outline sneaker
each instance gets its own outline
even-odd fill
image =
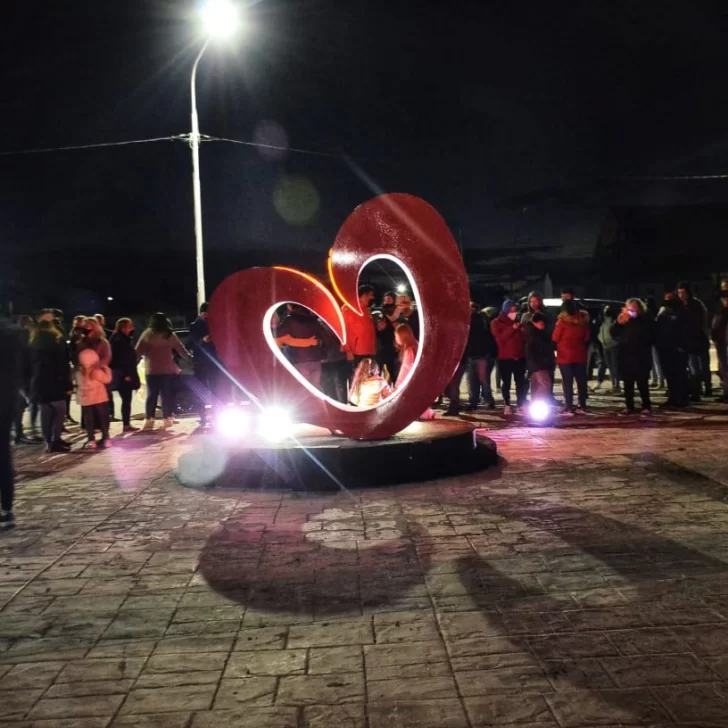
[[[5,528],[10,528],[14,527],[15,523],[15,519],[14,515],[12,511],[0,511],[0,524],[4,524]]]
[[[487,408],[490,410],[492,410],[496,408],[496,405],[495,400],[491,399],[492,400],[489,400],[487,404]]]
[[[96,451],[98,448],[98,443],[94,440],[89,440],[84,444],[83,449],[92,451]]]
[[[155,421],[153,418],[151,419],[145,419],[142,427],[142,431],[150,431],[154,429]]]
[[[560,415],[564,417],[572,417],[574,416],[574,412],[570,409],[569,408],[565,408],[561,410]]]
[[[98,447],[101,449],[108,449],[112,447],[112,443],[110,439],[106,438],[102,438],[98,443]]]
[[[123,426],[123,432],[125,433],[136,432],[140,429],[130,424]]]
[[[647,408],[645,408],[640,411],[640,415],[643,416],[652,416],[652,410]]]
[[[598,391],[601,389],[603,382],[599,382],[589,390],[593,393],[599,392]]]
[[[69,423],[75,425],[79,423],[77,422],[70,414],[66,416],[65,421]]]
[[[513,414],[513,408],[509,405],[505,405],[503,411],[504,416],[509,416]]]
[[[27,444],[36,445],[43,442],[42,438],[36,438],[38,437],[33,438],[23,434],[23,435],[16,437],[14,441],[16,445],[23,444]]]
[[[578,409],[577,407],[575,414],[578,415],[582,416],[587,414],[587,412],[585,408],[579,407]]]
[[[636,414],[636,410],[632,409],[625,408],[618,413],[621,416],[631,416]]]
[[[170,417],[171,418],[165,418],[163,422],[163,429],[166,430],[170,429],[175,423],[174,419]]]

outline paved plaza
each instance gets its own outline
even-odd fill
[[[536,428],[483,415],[502,456],[501,466],[476,475],[422,484],[321,495],[226,488],[181,488],[174,473],[180,455],[207,445],[190,420],[181,422],[171,434],[117,436],[114,449],[93,454],[45,455],[31,446],[16,448],[18,476],[17,527],[0,535],[0,726],[91,728],[137,726],[147,728],[459,728],[511,724],[536,728],[649,725],[728,726],[728,421],[716,407],[698,413],[656,416],[651,423],[598,417],[570,420],[568,428]]]

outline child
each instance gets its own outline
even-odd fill
[[[545,315],[540,312],[534,312],[530,320],[525,326],[526,352],[526,363],[530,377],[532,401],[539,400],[550,401],[552,389],[552,374],[555,362],[554,355],[554,346],[547,329]]]
[[[390,386],[381,375],[379,368],[375,360],[371,358],[364,358],[359,364],[354,375],[350,391],[349,399],[354,405],[364,407],[373,407],[390,395],[392,391]]]
[[[87,449],[107,448],[111,446],[109,438],[109,423],[108,394],[106,386],[112,379],[112,374],[109,368],[101,365],[97,352],[92,349],[83,349],[78,356],[78,367],[76,375],[78,389],[77,393],[78,401],[82,408],[83,420],[87,430],[88,438],[86,445]],[[101,439],[97,446],[95,438],[95,429],[100,429],[102,434]]]

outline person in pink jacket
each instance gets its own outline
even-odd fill
[[[111,445],[109,437],[109,413],[108,404],[109,398],[107,386],[112,381],[112,374],[110,368],[102,364],[98,354],[94,349],[89,348],[81,351],[78,356],[78,367],[76,372],[77,390],[77,397],[82,409],[84,423],[87,431],[88,439],[85,447],[89,449],[106,448]],[[97,428],[101,431],[101,439],[97,445],[95,438],[95,432]]]

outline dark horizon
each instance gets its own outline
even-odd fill
[[[465,250],[487,257],[490,251],[539,245],[571,255],[588,255],[607,209],[596,202],[555,200],[524,210],[502,205],[510,198],[610,177],[714,174],[726,171],[725,113],[728,58],[719,15],[677,0],[667,0],[657,11],[625,2],[579,8],[525,2],[445,10],[437,3],[360,2],[274,0],[247,7],[249,30],[228,47],[211,47],[201,65],[197,86],[201,132],[214,137],[278,143],[331,156],[291,152],[281,155],[225,142],[204,142],[201,152],[205,244],[210,260],[209,290],[220,273],[262,250],[274,257],[295,249],[316,271],[343,220],[353,207],[381,191],[405,191],[424,197],[461,231]],[[189,148],[182,140],[129,146],[2,157],[2,286],[10,290],[78,289],[98,292],[127,285],[144,300],[194,301],[194,246]],[[2,112],[6,126],[2,152],[175,136],[189,132],[189,71],[200,44],[192,2],[133,0],[113,5],[79,0],[59,8],[35,1],[13,7],[2,30],[5,78]]]

